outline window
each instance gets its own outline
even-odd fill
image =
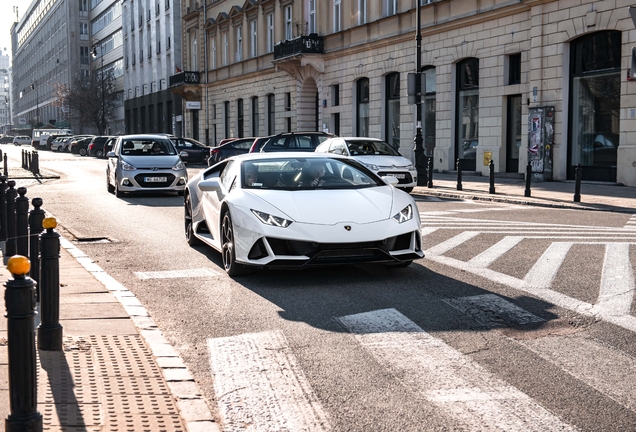
[[[336,84],[331,86],[331,102],[332,106],[339,106],[339,84]]]
[[[268,94],[267,97],[268,114],[268,118],[267,135],[271,135],[275,133],[275,94]]]
[[[198,71],[198,55],[196,31],[192,31],[190,34],[191,46],[190,59],[190,63],[191,71]]]
[[[274,17],[273,13],[271,13],[267,15],[267,52],[269,53],[273,52],[274,48]]]
[[[156,52],[157,54],[161,53],[161,39],[160,22],[158,19],[156,22]]]
[[[243,138],[244,136],[244,108],[243,99],[238,99],[237,102],[237,130],[238,138]]]
[[[397,14],[398,10],[398,0],[384,0],[384,16],[391,16]]]
[[[236,29],[236,47],[235,58],[235,62],[239,62],[242,61],[242,26],[237,26]]]
[[[286,92],[285,95],[285,111],[291,111],[291,94],[290,92]]]
[[[333,0],[334,2],[333,25],[333,32],[337,32],[341,31],[341,0]]]
[[[252,136],[256,137],[258,136],[259,124],[259,115],[258,102],[258,98],[259,97],[255,96],[251,98],[251,112],[252,120],[251,118],[252,130]]]
[[[308,34],[317,33],[316,26],[316,0],[309,0],[308,11]]]
[[[286,6],[284,12],[285,10],[285,39],[290,41],[293,37],[292,15],[292,7],[290,6]]]
[[[367,20],[367,0],[357,0],[358,4],[357,19],[358,25],[366,24]]]
[[[356,116],[357,120],[356,125],[356,136],[367,137],[369,136],[369,78],[362,78],[357,81],[356,86],[357,93],[356,98]]]
[[[386,76],[386,107],[385,132],[386,136],[385,141],[395,148],[399,148],[400,144],[400,77],[399,73],[391,73]]]
[[[80,63],[83,64],[89,64],[89,47],[80,47]]]
[[[508,56],[508,85],[521,84],[521,53],[516,53],[518,54],[513,54]]]
[[[224,105],[224,131],[225,135],[224,138],[229,138],[230,136],[230,102],[225,100]]]
[[[257,55],[257,24],[256,20],[252,20],[249,24],[250,24],[250,57],[254,59]]]
[[[88,0],[80,0],[80,5],[79,10],[80,12],[80,16],[87,16],[88,8]]]
[[[80,23],[80,40],[88,40],[89,38],[89,28],[88,23]]]
[[[479,108],[479,61],[475,58],[469,58],[458,63],[457,68],[457,74],[458,80],[456,130],[456,141],[455,146],[457,159],[462,159],[462,169],[469,170],[476,170],[476,155],[478,144]]]
[[[217,68],[216,59],[217,56],[216,51],[216,37],[212,37],[210,43],[211,48],[210,49],[210,60],[209,58],[210,63],[210,67],[211,69],[215,69]]]
[[[424,118],[422,122],[423,128],[422,132],[424,141],[425,156],[432,157],[434,152],[436,137],[436,69],[433,67],[423,69],[425,86],[424,93],[424,107],[423,114]]]
[[[228,65],[229,48],[228,33],[229,32],[224,32],[223,35],[223,65],[226,66]]]

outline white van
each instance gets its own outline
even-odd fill
[[[47,146],[47,142],[50,136],[50,134],[46,133],[42,133],[40,136],[39,148],[46,148]]]

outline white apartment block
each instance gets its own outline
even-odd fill
[[[463,169],[488,173],[491,159],[496,172],[524,173],[529,165],[536,180],[574,180],[576,166],[582,166],[582,179],[621,183],[636,187],[636,80],[628,79],[632,45],[636,45],[636,30],[628,11],[629,2],[588,0],[451,0],[421,1],[421,25],[422,119],[416,119],[416,106],[408,103],[407,75],[416,72],[417,0],[185,0],[183,4],[183,66],[193,79],[176,80],[171,88],[185,99],[184,134],[208,134],[213,143],[228,137],[269,135],[286,131],[325,130],[343,136],[370,136],[398,143],[402,154],[412,158],[417,120],[422,124],[426,156],[432,157],[435,170],[454,170],[459,159]]]
[[[0,52],[0,134],[7,134],[11,129],[11,118],[10,111],[11,113],[10,82],[10,58],[8,54]]]
[[[54,123],[56,127],[73,128],[76,133],[97,133],[94,127],[81,127],[72,123],[67,109],[54,106],[54,83],[71,85],[79,75],[89,73],[93,48],[96,53],[97,69],[112,69],[116,78],[115,86],[121,94],[122,106],[116,109],[106,132],[111,134],[122,132],[124,124],[123,99],[123,71],[121,32],[121,9],[116,8],[120,0],[34,0],[18,23],[12,27],[12,115],[14,128],[27,129],[36,124]]]
[[[182,67],[181,28],[181,0],[121,0],[125,18],[123,22],[124,52],[124,89],[126,128],[127,133],[167,133],[181,135],[182,101],[180,96],[171,92],[169,88],[169,77]]]

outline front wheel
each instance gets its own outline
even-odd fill
[[[234,233],[232,221],[229,210],[224,213],[222,220],[221,233],[222,253],[221,251],[223,265],[226,272],[230,277],[237,276],[245,272],[244,266],[236,262],[235,248]]]
[[[194,234],[193,224],[192,219],[192,208],[191,199],[189,195],[184,199],[184,210],[185,216],[184,220],[185,224],[185,234],[187,242],[190,246],[196,246],[202,244],[201,240],[197,238]]]
[[[106,176],[107,187],[107,191],[112,194],[115,192],[115,188],[110,182],[108,172]]]
[[[87,154],[87,150],[83,148],[80,148],[78,152],[80,156],[86,156]]]
[[[104,154],[103,151],[104,150],[97,150],[95,154],[97,158],[102,158]]]

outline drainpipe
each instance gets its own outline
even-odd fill
[[[208,90],[209,86],[208,69],[208,50],[207,43],[208,39],[207,20],[207,0],[203,0],[204,2],[204,60],[205,82],[205,96],[204,100],[205,106],[205,144],[209,146],[209,123],[208,100]]]

